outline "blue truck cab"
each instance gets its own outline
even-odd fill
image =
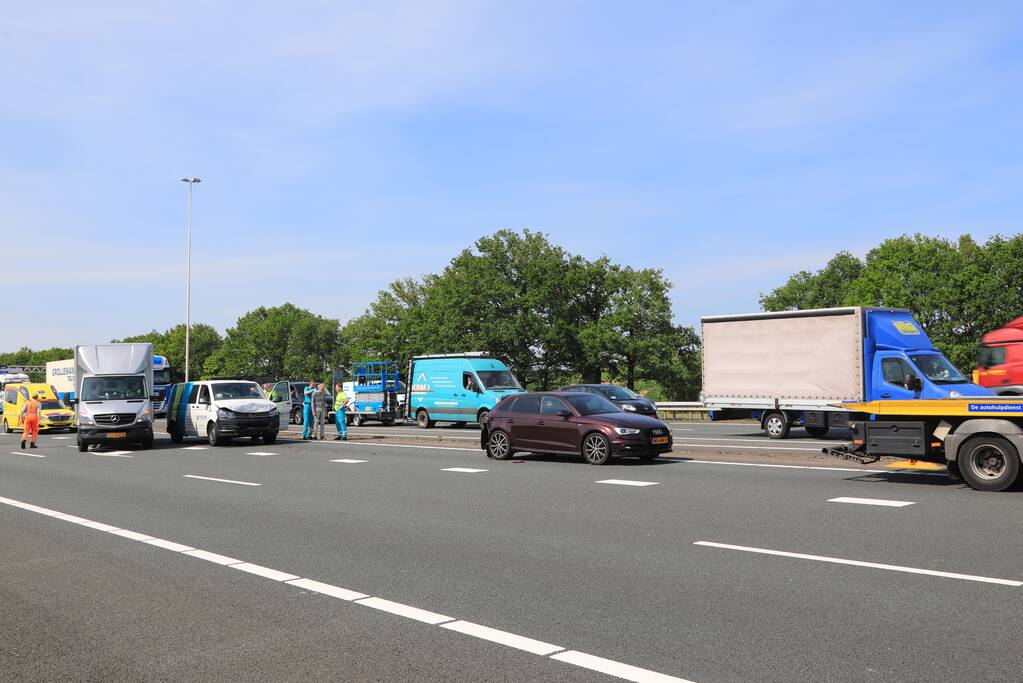
[[[421,428],[431,428],[437,421],[450,422],[460,425],[479,421],[507,395],[522,392],[523,388],[506,364],[485,352],[416,356],[409,362],[406,402],[406,418],[414,419]]]
[[[993,395],[991,391],[973,383],[958,370],[934,345],[915,320],[910,312],[890,309],[865,309],[864,365],[871,370],[864,377],[867,400],[937,399]]]
[[[166,358],[162,356],[153,354],[153,394],[159,396],[159,399],[154,400],[154,412],[157,417],[162,417],[166,415],[167,411],[167,395],[170,384],[170,365]]]

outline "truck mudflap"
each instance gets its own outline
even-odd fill
[[[877,462],[881,456],[876,454],[868,454],[863,445],[851,444],[832,448],[828,447],[822,448],[822,453],[831,456],[854,461],[864,464],[871,464]]]

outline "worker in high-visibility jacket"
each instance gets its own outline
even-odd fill
[[[313,437],[312,429],[313,417],[313,397],[316,387],[315,381],[310,381],[308,386],[303,389],[303,423],[304,427],[303,434],[303,440],[311,440]]]
[[[335,413],[335,421],[338,433],[334,440],[347,440],[346,417],[346,411],[347,397],[341,384],[336,384],[335,389],[335,396],[333,405],[333,409]]]
[[[21,444],[21,449],[26,449],[26,443],[31,439],[29,448],[37,448],[37,442],[39,431],[39,423],[42,406],[40,399],[42,394],[38,393],[24,403],[19,414],[19,419],[23,428],[23,434]]]

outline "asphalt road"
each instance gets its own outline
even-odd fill
[[[1018,681],[1023,665],[1023,534],[1023,493],[982,494],[932,474],[667,459],[592,467],[568,458],[527,456],[520,462],[495,462],[458,446],[320,442],[236,443],[215,450],[195,441],[176,448],[162,438],[154,450],[76,452],[72,438],[43,437],[43,449],[23,452],[16,448],[17,435],[0,435],[0,680],[615,680],[661,680],[664,675],[694,681]],[[693,442],[718,438],[709,428],[694,431]]]

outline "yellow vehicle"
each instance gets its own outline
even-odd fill
[[[64,429],[74,431],[76,426],[74,412],[68,408],[58,399],[52,386],[41,383],[15,383],[6,385],[3,392],[3,414],[2,425],[5,433],[10,433],[21,427],[19,421],[20,411],[29,398],[41,393],[40,431]]]

